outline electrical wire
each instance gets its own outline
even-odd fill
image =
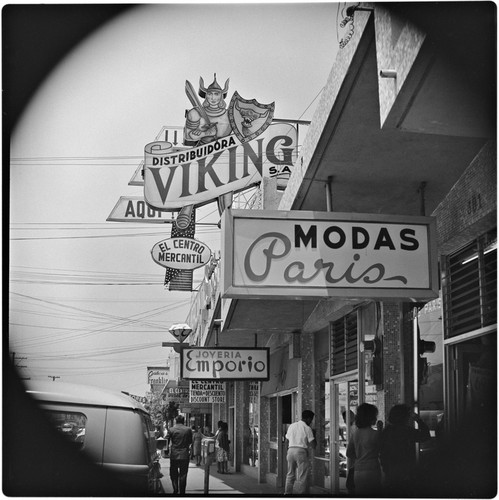
[[[19,328],[49,328],[51,333],[30,339],[16,339],[12,345],[32,349],[38,349],[37,353],[31,356],[34,362],[51,362],[50,367],[37,367],[37,373],[53,373],[56,363],[66,360],[75,360],[96,361],[96,359],[152,349],[156,345],[140,344],[105,349],[79,350],[64,353],[60,352],[55,353],[52,346],[62,342],[73,342],[92,336],[110,332],[119,334],[124,331],[118,328],[141,326],[151,328],[145,332],[162,332],[164,327],[163,323],[157,325],[147,320],[153,316],[166,312],[164,306],[126,318],[68,305],[56,300],[50,300],[9,291],[12,300],[19,300],[28,304],[42,306],[44,311],[32,311],[20,309],[10,309],[10,312],[18,312],[60,319],[84,321],[96,323],[103,321],[109,323],[92,329],[80,328],[57,328],[61,332],[54,335],[55,328],[11,322],[9,326]],[[157,283],[149,281],[147,276],[121,273],[111,273],[54,269],[33,268],[19,266],[13,268],[11,279],[13,283],[100,285],[128,286],[137,285],[152,285]],[[140,228],[149,232],[139,232],[135,226],[133,233],[109,234],[118,229],[111,226],[102,227],[97,223],[33,223],[11,223],[11,231],[96,231],[105,230],[107,234],[94,234],[79,236],[72,235],[12,237],[10,241],[66,240],[108,238],[128,238],[157,236],[159,232],[151,232],[149,228]],[[15,157],[10,159],[12,167],[35,166],[49,166],[60,167],[75,166],[115,167],[132,166],[129,162],[144,161],[141,156],[53,157]],[[144,362],[127,361],[121,357],[115,363],[96,370],[94,366],[87,367],[57,368],[60,376],[113,375],[144,370]],[[205,227],[205,233],[218,233],[218,222],[200,222],[217,213],[217,208],[201,218],[196,224]],[[323,87],[299,117],[304,115],[322,92]],[[44,355],[38,350],[43,347],[51,347],[51,354]],[[164,357],[155,362],[146,361],[151,364],[164,364]],[[176,302],[173,307],[177,310],[183,302]],[[296,156],[302,147],[297,144]],[[97,301],[100,299],[81,299],[88,301]],[[164,126],[156,138],[164,132]],[[194,289],[199,290],[202,281]],[[119,230],[132,229],[120,227]],[[31,368],[27,372],[35,373]],[[124,362],[128,366],[123,369]]]

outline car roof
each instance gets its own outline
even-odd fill
[[[90,405],[94,406],[117,407],[125,408],[135,410],[140,410],[147,413],[143,405],[129,396],[122,393],[115,392],[92,386],[51,381],[30,381],[27,385],[26,392],[38,401]]]

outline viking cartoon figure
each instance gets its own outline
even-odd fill
[[[201,105],[190,82],[186,81],[185,91],[193,107],[191,110],[186,111],[186,123],[184,129],[184,145],[191,146],[208,143],[220,138],[230,135],[232,130],[227,114],[226,104],[224,100],[227,94],[229,85],[229,79],[227,79],[223,89],[219,86],[214,73],[214,80],[206,89],[202,76],[200,79],[200,86],[198,95],[205,100]]]

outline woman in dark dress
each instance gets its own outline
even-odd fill
[[[390,411],[387,425],[382,433],[381,440],[380,459],[384,474],[384,488],[387,495],[392,496],[405,496],[413,491],[417,464],[415,444],[426,440],[430,438],[429,428],[411,409],[408,405],[400,404],[393,407]],[[415,421],[418,425],[418,430],[414,426]]]

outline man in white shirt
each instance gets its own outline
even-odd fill
[[[315,415],[311,410],[304,410],[302,413],[302,419],[299,421],[290,425],[286,434],[286,438],[288,441],[288,449],[287,458],[288,470],[286,478],[285,490],[284,495],[297,494],[303,494],[307,493],[308,485],[308,473],[310,465],[308,457],[308,447],[316,449],[316,441],[312,430],[310,427]]]

